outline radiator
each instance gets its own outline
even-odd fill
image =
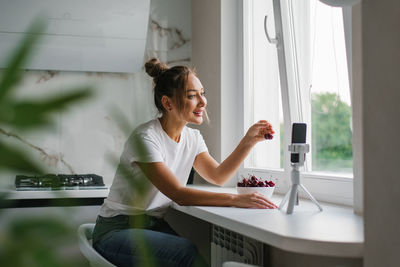
[[[212,225],[211,250],[211,267],[221,267],[224,262],[229,261],[233,261],[255,265],[259,266],[263,266],[263,244],[260,242],[250,238],[241,235],[232,231],[223,228],[218,226]]]

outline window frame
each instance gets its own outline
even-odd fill
[[[287,148],[290,142],[290,138],[291,128],[291,122],[301,121],[298,103],[297,98],[295,79],[293,78],[295,74],[293,68],[287,68],[287,65],[293,66],[287,62],[293,60],[293,55],[285,51],[292,51],[289,42],[285,42],[284,36],[288,36],[285,30],[285,20],[281,19],[285,14],[281,14],[281,0],[273,0],[276,38],[278,39],[277,47],[281,88],[282,103],[284,122],[284,147]],[[326,173],[314,172],[301,172],[301,182],[317,200],[352,206],[354,201],[353,190],[354,174],[339,174],[335,175]],[[247,129],[250,118],[246,108],[249,104],[249,95],[245,92],[249,92],[249,86],[252,82],[249,73],[252,69],[250,57],[255,53],[251,48],[251,34],[249,22],[251,17],[250,10],[250,4],[251,0],[245,0],[242,2],[243,52],[243,89],[242,105],[244,110],[244,133]],[[242,166],[238,173],[238,180],[242,176],[246,176],[250,173],[264,177],[273,177],[277,179],[276,190],[277,193],[286,193],[290,186],[290,171],[291,169],[289,161],[290,154],[288,150],[284,148],[284,169],[260,168],[247,168]],[[300,189],[300,196],[307,196]],[[350,19],[344,20],[344,23],[351,21],[351,16]],[[268,42],[267,37],[264,42]],[[346,38],[346,43],[350,43]],[[348,44],[346,49],[349,50]],[[351,66],[351,61],[348,65]],[[309,159],[308,163],[312,162]]]

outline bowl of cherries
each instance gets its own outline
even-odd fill
[[[249,175],[249,177],[248,178],[242,177],[243,179],[237,183],[237,193],[240,194],[249,194],[254,192],[258,192],[262,194],[268,198],[271,198],[275,188],[275,183],[272,181],[263,180],[259,178],[258,178],[254,175]]]

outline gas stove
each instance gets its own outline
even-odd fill
[[[43,175],[33,175],[29,176],[25,175],[17,175],[15,179],[15,185],[17,191],[36,191],[59,190],[81,190],[100,189],[104,189],[108,188],[104,184],[103,179],[101,176],[94,174],[47,174]]]

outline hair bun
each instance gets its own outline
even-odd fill
[[[164,63],[162,63],[159,59],[155,58],[153,58],[151,59],[145,63],[145,67],[146,73],[150,76],[154,78],[158,77],[160,74],[169,69],[169,66]]]

